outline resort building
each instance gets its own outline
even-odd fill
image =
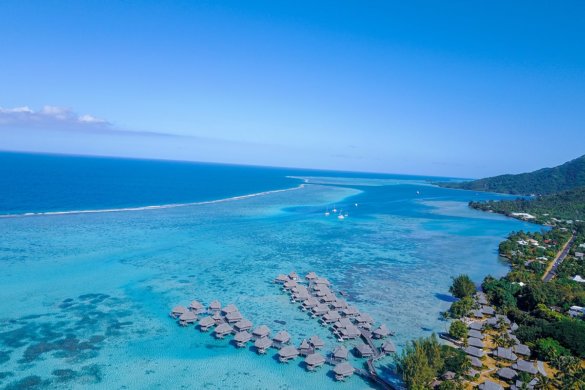
[[[308,370],[310,371],[314,371],[317,367],[321,366],[325,363],[325,359],[321,354],[317,353],[314,353],[307,356],[304,361]]]
[[[251,329],[253,325],[252,322],[246,319],[243,319],[235,323],[234,327],[236,331],[240,332],[241,331],[247,331]]]
[[[339,362],[346,361],[348,358],[349,352],[348,350],[345,346],[342,345],[338,346],[333,350],[332,355],[331,355],[333,360]]]
[[[235,334],[234,339],[235,344],[236,343],[237,347],[241,348],[245,347],[248,342],[252,339],[252,337],[250,333],[246,331],[240,331]]]
[[[288,344],[290,342],[291,338],[290,334],[285,331],[281,331],[277,333],[273,339],[273,343],[274,347],[279,348],[283,346],[284,344]]]
[[[336,380],[340,381],[344,380],[349,377],[350,377],[354,374],[355,370],[353,366],[346,362],[342,362],[335,365],[335,366],[333,370],[335,375]]]
[[[272,346],[272,340],[271,340],[267,337],[262,337],[257,339],[256,338],[254,345],[256,349],[259,354],[265,354],[268,349]]]
[[[189,310],[185,307],[183,306],[175,306],[171,311],[169,314],[172,318],[177,319],[183,314],[187,312]]]
[[[278,351],[279,361],[282,363],[286,363],[294,359],[299,356],[299,352],[295,347],[291,346],[286,346],[282,348]]]
[[[221,309],[221,303],[217,300],[215,300],[210,303],[208,308],[210,312],[219,312]]]
[[[355,346],[355,353],[357,357],[366,358],[374,356],[374,352],[370,346],[362,343]]]
[[[253,336],[257,338],[259,338],[268,337],[271,331],[266,325],[262,325],[252,331]]]
[[[199,323],[200,330],[205,332],[207,331],[216,324],[212,317],[208,317],[205,317],[200,320]]]
[[[191,311],[187,311],[179,316],[179,324],[182,326],[187,326],[196,322],[197,320],[197,315]]]
[[[324,347],[325,344],[323,340],[317,336],[315,335],[316,336],[311,336],[309,339],[309,343],[312,347],[316,349],[320,349]]]
[[[231,334],[233,331],[233,329],[229,324],[225,323],[221,323],[215,328],[214,333],[215,337],[219,339],[222,339],[227,335]]]

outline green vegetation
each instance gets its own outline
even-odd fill
[[[530,214],[536,218],[532,221],[538,223],[552,225],[557,225],[555,219],[564,220],[581,220],[585,219],[585,186],[555,194],[540,196],[533,198],[519,198],[514,200],[510,200],[479,202],[470,202],[470,207],[483,211],[493,212],[509,216],[514,217],[513,213],[523,213]]]
[[[552,361],[556,359],[561,356],[566,356],[570,355],[570,351],[565,348],[561,346],[559,342],[551,338],[540,338],[535,344],[535,351],[538,357],[543,360],[548,361]]]
[[[461,299],[467,297],[471,297],[476,291],[476,287],[472,280],[466,275],[460,275],[454,278],[453,277],[453,282],[449,290],[450,293],[455,297]]]
[[[437,183],[444,187],[489,192],[493,192],[526,195],[535,194],[551,194],[580,187],[585,187],[585,155],[557,167],[541,169],[533,172],[514,175],[505,175],[465,182],[455,182]]]
[[[458,340],[462,340],[466,339],[468,334],[468,330],[467,326],[463,322],[459,320],[455,320],[450,324],[449,331],[449,335],[453,338]]]
[[[418,390],[431,389],[431,383],[447,371],[455,372],[456,378],[460,378],[469,367],[469,362],[462,351],[446,345],[441,345],[434,334],[427,338],[422,338],[412,341],[406,345],[401,355],[396,358],[396,364],[398,372],[409,389]],[[443,388],[448,389],[458,389],[462,388],[460,383],[453,382],[453,384],[445,384]]]
[[[464,317],[472,308],[474,303],[472,297],[466,297],[453,303],[446,315],[451,318],[458,319]]]

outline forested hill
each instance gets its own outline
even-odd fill
[[[545,168],[533,172],[513,175],[509,174],[465,182],[456,182],[436,183],[443,187],[478,191],[504,193],[523,195],[544,195],[556,193],[581,187],[585,187],[585,155],[553,168]]]
[[[566,191],[556,194],[541,196],[534,199],[528,199],[520,198],[515,200],[503,201],[475,202],[470,203],[471,207],[479,210],[495,212],[511,216],[515,213],[526,213],[535,216],[535,222],[545,223],[549,223],[552,217],[568,220],[585,220],[585,187]]]

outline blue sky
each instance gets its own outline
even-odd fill
[[[476,177],[511,172],[519,172],[555,165],[585,153],[585,1],[516,1],[234,1],[5,1],[0,2],[0,149],[107,155],[334,169]]]

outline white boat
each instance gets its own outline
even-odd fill
[[[339,215],[338,214],[338,219],[342,220],[346,217],[342,214],[341,215],[341,211]]]
[[[329,210],[328,212],[327,210],[325,213],[325,216],[329,216],[330,214]]]
[[[336,210],[335,205],[332,211],[333,213],[337,213],[337,208]]]

